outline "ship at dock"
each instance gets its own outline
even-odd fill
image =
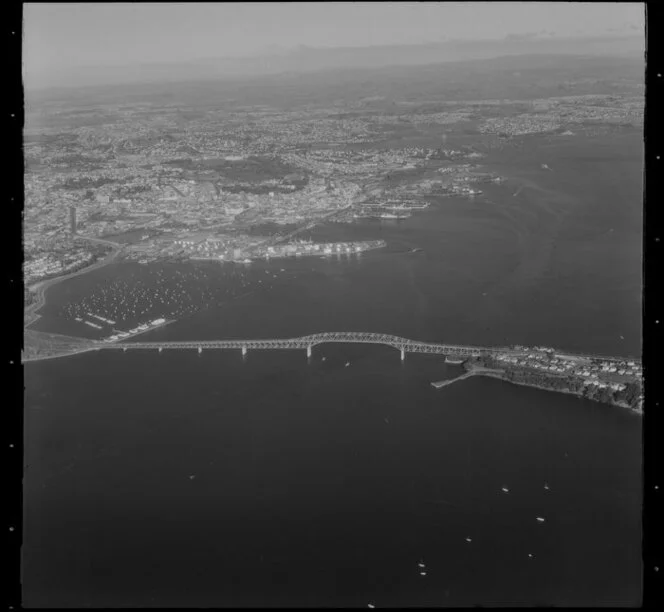
[[[415,202],[404,202],[388,201],[384,207],[387,211],[392,212],[409,212],[415,210],[423,210],[429,207],[429,203]]]
[[[409,218],[410,214],[406,213],[394,212],[384,212],[379,215],[380,220],[381,219],[400,220]]]
[[[446,364],[459,365],[463,364],[465,360],[463,359],[446,356],[445,361]]]

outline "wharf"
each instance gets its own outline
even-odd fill
[[[455,378],[441,381],[433,382],[431,384],[434,388],[439,389],[449,385],[453,383],[470,377],[476,374],[474,372],[468,372]]]
[[[106,339],[94,340],[94,342],[98,344],[102,343],[106,344],[117,343],[128,340],[144,334],[150,331],[153,331],[157,329],[160,329],[175,322],[177,319],[172,319],[170,320],[166,320],[163,322],[156,325],[151,325],[145,329],[136,331],[131,333],[127,332],[123,332],[114,328],[113,327],[113,331],[117,333],[128,333],[128,335],[118,339],[114,340]]]
[[[504,374],[503,370],[498,369],[484,368],[475,367],[471,370],[455,378],[441,381],[433,382],[431,384],[434,388],[439,389],[461,380],[468,378],[475,375],[479,375]]]

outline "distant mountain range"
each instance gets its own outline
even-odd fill
[[[225,58],[213,58],[177,63],[147,63],[122,66],[81,67],[45,74],[32,74],[28,68],[23,68],[26,90],[56,87],[72,87],[121,84],[169,82],[276,75],[283,73],[303,73],[342,68],[374,68],[392,66],[422,65],[465,60],[487,59],[504,56],[539,54],[558,55],[642,56],[644,52],[644,37],[637,35],[607,36],[588,38],[543,37],[536,35],[512,35],[502,40],[450,41],[426,44],[336,48],[297,47],[293,49],[272,48],[257,56]]]

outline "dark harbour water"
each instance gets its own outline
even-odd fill
[[[98,353],[30,364],[25,367],[24,604],[31,607],[305,605],[361,606],[510,604],[635,605],[640,599],[641,419],[625,411],[566,396],[475,377],[436,391],[428,383],[459,373],[436,356],[408,355],[404,364],[389,347],[322,345],[308,363],[304,351],[230,352]],[[323,226],[311,234],[316,240],[386,238],[390,247],[350,259],[278,261],[241,268],[215,265],[110,266],[55,286],[37,328],[74,333],[77,328],[58,313],[119,277],[149,295],[150,282],[178,277],[178,297],[201,310],[144,337],[154,339],[291,336],[328,330],[382,331],[413,338],[474,344],[515,342],[617,354],[640,354],[641,139],[613,139],[544,143],[486,161],[510,180],[476,201],[445,199],[405,222]],[[427,576],[420,576],[419,560],[425,561]],[[153,304],[155,317],[165,304]]]
[[[368,605],[462,605],[478,603],[632,604],[638,602],[640,577],[640,418],[627,412],[574,398],[505,384],[491,379],[467,380],[438,392],[427,383],[455,372],[435,357],[414,355],[401,364],[397,352],[386,347],[325,347],[316,348],[310,364],[302,352],[249,352],[245,363],[237,352],[137,354],[103,353],[32,365],[27,371],[25,518],[25,584],[27,605],[95,606]],[[419,576],[419,559],[427,565],[427,577]]]

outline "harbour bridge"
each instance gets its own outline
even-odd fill
[[[36,350],[24,352],[23,361],[30,361],[61,357],[89,351],[110,350],[136,350],[140,349],[155,350],[197,350],[200,354],[204,350],[240,349],[244,356],[251,349],[259,350],[272,349],[295,349],[306,350],[307,356],[311,357],[313,346],[329,343],[364,344],[380,344],[392,347],[400,351],[402,361],[407,353],[418,353],[442,355],[464,358],[476,356],[503,354],[515,357],[523,356],[537,349],[518,346],[503,347],[497,346],[478,346],[435,343],[413,340],[393,335],[369,332],[327,332],[291,338],[275,339],[238,339],[216,340],[161,341],[145,342],[133,340],[137,335],[110,342],[27,331],[26,337],[36,336],[30,344],[35,344]],[[640,358],[624,356],[606,356],[584,353],[572,353],[565,351],[555,351],[556,355],[571,359],[592,359],[613,362],[632,360],[641,363]],[[555,349],[547,349],[553,353]]]
[[[307,351],[307,355],[311,356],[312,348],[317,345],[329,343],[380,344],[390,346],[400,351],[403,360],[406,353],[423,353],[466,357],[483,355],[499,352],[515,353],[520,352],[508,347],[489,347],[442,344],[423,342],[386,334],[363,332],[327,332],[316,334],[284,339],[220,340],[157,342],[118,342],[96,345],[96,349],[134,350],[141,349],[171,350],[176,349],[196,349],[200,352],[211,349],[240,349],[244,355],[250,349],[302,349]]]

